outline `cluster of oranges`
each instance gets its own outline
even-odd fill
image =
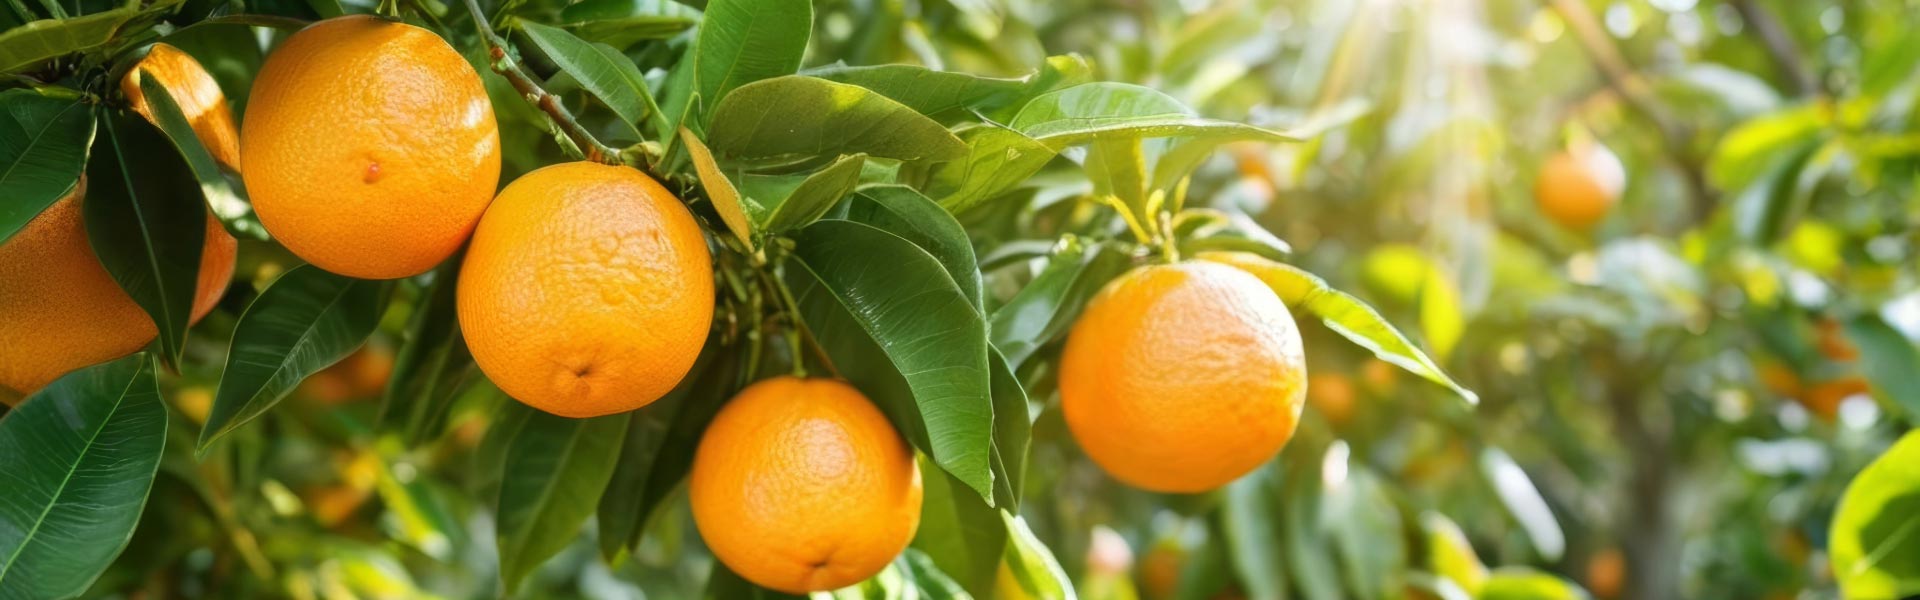
[[[349,16],[321,21],[290,36],[257,74],[239,131],[217,85],[191,56],[157,44],[123,82],[130,105],[145,114],[138,78],[154,77],[176,98],[208,152],[242,177],[261,223],[287,250],[318,267],[353,278],[390,279],[420,275],[466,248],[457,283],[457,316],[475,362],[494,383],[521,402],[557,415],[586,419],[645,407],[677,385],[700,355],[714,317],[714,274],[708,242],[693,214],[660,184],[634,169],[590,163],[555,164],[526,174],[497,192],[502,152],[492,107],[478,74],[451,46],[428,30],[373,17]],[[1151,491],[1196,492],[1219,487],[1271,459],[1292,436],[1307,385],[1301,340],[1285,304],[1256,276],[1222,263],[1188,262],[1137,268],[1103,288],[1068,335],[1059,378],[1062,407],[1071,431],[1091,458],[1120,480]],[[695,524],[716,556],[744,578],[769,588],[798,593],[838,588],[873,576],[903,550],[918,528],[922,475],[912,450],[868,398],[841,380],[779,377],[749,386],[721,410],[699,443],[690,479]],[[157,333],[149,319],[100,266],[81,226],[85,182],[0,247],[0,367],[0,386],[28,394],[66,372],[136,351]],[[208,313],[232,276],[236,241],[210,216],[194,318]]]

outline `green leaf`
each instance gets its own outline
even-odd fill
[[[393,370],[383,391],[378,423],[385,430],[399,432],[409,446],[418,446],[438,436],[460,392],[477,370],[464,340],[457,318],[456,285],[463,254],[457,253],[434,271],[430,282],[421,292],[408,319],[401,345],[395,355]]]
[[[1481,600],[1588,600],[1590,596],[1578,586],[1558,576],[1525,567],[1504,567],[1493,571],[1476,599]]]
[[[987,505],[981,496],[947,473],[927,464],[927,472],[923,478],[923,504],[920,523],[911,547],[925,554],[941,570],[957,579],[965,589],[977,597],[990,597],[1008,540],[1007,531],[995,509]]]
[[[924,115],[932,117],[963,108],[982,109],[1011,103],[1028,89],[1027,78],[1013,79],[983,77],[965,73],[938,71],[915,65],[898,64],[854,67],[842,63],[805,71],[805,75],[866,88],[901,103]]]
[[[156,77],[141,77],[139,85],[156,127],[164,134],[187,164],[198,181],[202,195],[210,206],[239,207],[230,209],[238,215],[251,211],[242,188],[233,183],[201,141],[172,95]]]
[[[47,208],[74,190],[86,164],[88,146],[94,134],[95,123],[92,108],[78,98],[68,99],[46,97],[25,89],[0,91],[0,188],[8,191],[8,200],[0,203],[0,244],[4,242]]]
[[[688,473],[697,444],[709,422],[737,389],[740,354],[735,348],[723,347],[718,339],[710,339],[705,347],[714,350],[704,354],[678,386],[662,398],[632,413],[617,465],[597,510],[602,556],[612,558],[624,548],[638,545],[647,520]]]
[[[507,451],[499,503],[497,541],[502,581],[509,596],[529,573],[578,538],[582,524],[591,516],[612,474],[631,417],[623,413],[590,419],[570,419],[537,411],[511,442]]]
[[[1017,368],[1023,364],[1040,348],[1052,342],[1065,332],[1088,300],[1102,287],[1132,265],[1128,254],[1109,244],[1086,245],[1076,238],[1064,240],[1049,259],[1047,267],[1002,306],[994,311],[990,319],[991,340],[994,346],[1006,354],[1009,364]]]
[[[709,201],[713,203],[728,229],[750,249],[757,248],[751,221],[738,191],[720,168],[708,149],[692,131],[682,127],[678,133],[695,165],[697,175]]]
[[[768,209],[760,230],[775,233],[796,229],[818,220],[837,203],[853,191],[858,183],[866,157],[863,153],[842,157],[828,167],[798,180],[796,185],[778,197],[757,197],[750,189],[748,194]]]
[[[1083,168],[1092,184],[1095,197],[1114,197],[1129,209],[1135,220],[1152,218],[1149,212],[1145,149],[1140,140],[1133,138],[1093,139],[1086,153]]]
[[[714,0],[708,3],[694,52],[695,88],[698,97],[710,102],[727,97],[735,89],[760,80],[792,74],[799,68],[810,37],[812,25],[812,3],[807,0]]]
[[[1488,569],[1481,561],[1465,535],[1455,523],[1438,512],[1426,512],[1421,517],[1421,526],[1426,535],[1426,560],[1428,568],[1433,574],[1451,582],[1469,594],[1479,594],[1489,576]]]
[[[64,19],[48,19],[33,21],[0,33],[0,73],[20,73],[52,59],[74,53],[98,49],[116,40],[123,31],[132,31],[145,21],[142,17],[170,10],[181,0],[162,0],[143,8],[137,3],[129,3],[111,10]],[[138,18],[142,23],[133,23]]]
[[[1541,557],[1549,561],[1558,561],[1565,549],[1565,536],[1551,510],[1526,472],[1507,454],[1499,448],[1489,446],[1482,450],[1478,465],[1507,510],[1515,519]]]
[[[1289,566],[1289,572],[1295,579],[1295,586],[1308,600],[1340,600],[1348,597],[1343,590],[1338,568],[1329,549],[1335,544],[1328,536],[1325,509],[1327,494],[1323,466],[1328,458],[1324,454],[1297,461],[1283,461],[1284,479],[1280,490],[1284,503],[1279,510],[1286,547],[1283,557]]]
[[[1005,511],[999,511],[1009,537],[1005,559],[1013,578],[1025,593],[1037,600],[1072,600],[1077,598],[1073,585],[1050,551],[1028,528],[1024,519]]]
[[[608,44],[618,49],[624,49],[640,41],[670,38],[694,26],[701,19],[701,10],[669,0],[587,0],[568,5],[560,11],[560,19],[573,33],[586,40]]]
[[[643,118],[660,115],[642,74],[632,61],[612,47],[585,41],[562,29],[530,22],[522,22],[521,26],[531,40],[561,69],[573,77],[586,90],[611,109],[625,123],[637,126]]]
[[[1916,350],[1912,341],[1893,328],[1876,314],[1863,314],[1846,322],[1847,339],[1859,348],[1861,363],[1861,370],[1883,397],[1893,401],[1906,410],[1911,418],[1920,418],[1920,371],[1913,368],[1920,363],[1920,350]]]
[[[1819,139],[1809,139],[1775,154],[1761,175],[1739,191],[1732,200],[1732,218],[1735,231],[1744,240],[1758,244],[1770,244],[1780,238],[1804,209],[1808,195],[1801,193],[1800,183],[1812,157],[1821,146]]]
[[[985,498],[992,498],[991,441],[993,422],[984,321],[936,258],[903,238],[863,223],[826,219],[801,230],[794,236],[796,246],[783,274],[794,293],[808,329],[824,346],[843,376],[872,397],[906,437],[927,452],[943,468]]]
[[[931,195],[939,197],[939,204],[951,212],[962,213],[1024,183],[1056,156],[1052,148],[1019,132],[989,123],[960,130],[957,135],[968,146],[964,158],[937,164],[932,168],[927,189]]]
[[[952,160],[966,156],[966,145],[940,124],[906,106],[865,88],[804,76],[784,76],[743,85],[723,98],[714,109],[707,139],[712,149],[725,157],[749,160],[793,159],[859,153],[900,160]]]
[[[1829,538],[1833,574],[1846,598],[1885,598],[1906,597],[1920,592],[1920,535],[1914,535],[1920,528],[1920,430],[1907,433],[1857,475],[1847,486],[1833,518]]]
[[[1009,123],[1010,127],[1056,149],[1101,139],[1109,140],[1134,138],[1188,136],[1230,140],[1299,141],[1298,136],[1243,124],[1197,117],[1192,110],[1166,94],[1138,85],[1109,82],[1097,82],[1079,85],[1041,95],[1028,103]]]
[[[1283,543],[1280,537],[1278,481],[1270,467],[1263,468],[1229,483],[1224,492],[1220,515],[1234,573],[1251,598],[1285,598],[1287,594]]]
[[[709,600],[800,600],[807,597],[787,594],[761,588],[747,581],[729,569],[718,560],[712,562],[708,583],[703,597]]]
[[[1199,136],[1177,140],[1158,158],[1154,166],[1152,189],[1172,190],[1180,180],[1187,177],[1222,145],[1233,140],[1231,136]],[[1328,130],[1348,124],[1370,113],[1372,109],[1371,103],[1361,100],[1348,100],[1316,112],[1287,130],[1289,135],[1302,139],[1314,138]]]
[[[1399,598],[1405,586],[1406,552],[1400,515],[1380,480],[1362,466],[1355,465],[1343,483],[1329,485],[1326,491],[1324,520],[1331,526],[1334,553],[1339,557],[1349,596],[1357,598]]]
[[[304,264],[281,275],[247,307],[236,324],[222,377],[197,447],[203,454],[216,440],[271,409],[307,377],[347,357],[363,344],[379,323],[390,287],[385,283],[347,278]]]
[[[140,116],[116,109],[105,116],[87,168],[89,184],[82,210],[89,241],[99,259],[123,290],[150,316],[157,327],[159,356],[165,366],[176,363],[182,351],[196,291],[206,228],[206,209],[201,189],[188,166],[164,135]]]
[[[990,382],[994,414],[993,457],[994,461],[996,505],[1017,511],[1024,491],[1025,469],[1031,443],[1032,420],[1029,397],[1005,357],[997,349],[989,347]]]
[[[929,253],[938,260],[976,311],[983,311],[982,280],[969,237],[957,220],[926,197],[906,186],[888,185],[869,187],[861,191],[857,199],[849,208],[847,219],[878,227],[905,239]]]
[[[1357,298],[1333,288],[1317,276],[1293,266],[1272,261],[1256,255],[1236,252],[1203,252],[1196,258],[1228,264],[1253,274],[1269,285],[1292,310],[1306,312],[1320,318],[1327,327],[1387,362],[1448,388],[1469,404],[1478,404],[1477,395],[1461,386],[1449,377],[1423,352],[1414,346],[1376,311]]]
[[[918,593],[918,597],[930,600],[970,600],[975,596],[984,594],[971,594],[945,572],[941,571],[927,555],[917,550],[910,548],[904,551],[900,560],[906,565],[908,577]]]
[[[0,473],[6,474],[5,501],[0,503],[0,598],[66,598],[83,594],[127,544],[142,513],[165,445],[168,418],[161,402],[150,357],[143,353],[73,372],[53,382],[0,419]]]

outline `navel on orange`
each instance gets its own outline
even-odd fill
[[[835,380],[780,377],[753,384],[733,399],[719,412],[699,443],[690,476],[691,505],[697,529],[716,557],[735,573],[760,586],[796,594],[836,589],[862,581],[879,572],[909,544],[919,523],[923,481],[912,451],[879,410],[851,386]]]
[[[1219,263],[1188,262],[1137,268],[1104,286],[1072,328],[1063,355],[1059,383],[1063,412],[1072,435],[1092,460],[1121,482],[1152,491],[1192,493],[1213,489],[1245,474],[1275,456],[1295,431],[1307,383],[1302,346],[1294,320],[1276,294],[1253,275]]]
[[[479,76],[460,54],[434,33],[409,25],[357,14],[320,21],[296,33],[271,54],[256,76],[241,132],[245,183],[261,222],[276,239],[301,258],[331,272],[359,278],[384,279],[418,275],[450,257],[469,236],[494,193],[500,170],[500,145],[493,110]]]
[[[714,287],[711,258],[699,226],[681,202],[649,177],[631,168],[581,162],[547,166],[519,178],[502,191],[479,224],[463,264],[457,291],[458,316],[469,349],[485,374],[508,395],[551,414],[579,418],[629,411],[649,404],[673,388],[688,372],[705,343],[713,315]]]

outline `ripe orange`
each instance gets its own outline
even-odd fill
[[[1337,426],[1346,424],[1352,419],[1357,392],[1353,381],[1345,375],[1336,373],[1310,375],[1308,379],[1307,401],[1333,424]]]
[[[164,43],[158,43],[121,79],[121,88],[135,111],[151,121],[155,121],[140,86],[142,74],[156,78],[177,104],[198,138],[214,159],[236,171],[240,171],[240,155],[238,137],[234,120],[222,90],[210,74],[191,55]]]
[[[683,205],[658,183],[634,169],[583,162],[547,166],[513,181],[487,211],[473,238],[459,278],[457,296],[459,320],[475,360],[492,381],[512,397],[552,414],[580,418],[630,411],[649,404],[673,388],[690,369],[705,342],[713,316],[714,285],[710,254],[699,226]]]
[[[1625,557],[1618,548],[1609,547],[1595,553],[1589,560],[1587,567],[1586,580],[1589,589],[1595,597],[1603,599],[1618,598],[1623,590],[1627,569]]]
[[[1605,217],[1624,191],[1626,179],[1621,162],[1609,151],[1595,143],[1551,156],[1543,165],[1535,184],[1535,199],[1541,211],[1553,221],[1568,229],[1581,230],[1589,229]]]
[[[341,404],[352,400],[378,397],[383,393],[394,366],[393,352],[385,344],[369,343],[339,362],[326,368],[302,381],[298,388],[301,395],[321,403],[330,405]]]
[[[919,525],[923,482],[914,454],[883,415],[859,391],[838,380],[777,377],[747,387],[718,413],[698,446],[690,475],[691,508],[698,531],[716,557],[741,577],[764,587],[791,593],[831,590],[859,582],[879,572],[907,546]]]
[[[98,260],[87,238],[81,210],[86,182],[83,178],[70,195],[56,202],[0,245],[0,386],[28,395],[69,371],[129,354],[145,346],[158,332],[150,317],[122,290]],[[237,242],[209,213],[191,319],[196,322],[210,311],[226,289],[233,270]]]
[[[1255,276],[1229,266],[1204,261],[1138,268],[1103,287],[1072,329],[1063,356],[1059,385],[1065,418],[1075,438],[1090,457],[1116,478],[1136,487],[1165,492],[1198,492],[1221,486],[1271,459],[1293,435],[1307,386],[1302,344],[1293,318],[1276,294]]]
[[[1843,378],[1817,383],[1805,389],[1798,399],[1809,411],[1824,421],[1831,422],[1837,417],[1840,406],[1848,399],[1854,396],[1870,393],[1871,389],[1867,381],[1859,376],[1850,376]]]
[[[470,65],[444,41],[426,29],[357,14],[318,22],[293,35],[267,59],[256,77],[241,133],[245,183],[259,218],[268,231],[297,256],[329,271],[358,278],[385,279],[418,275],[446,259],[467,239],[497,188],[501,159],[497,123],[481,80]]]

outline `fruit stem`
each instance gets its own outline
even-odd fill
[[[488,46],[489,63],[491,70],[505,78],[528,102],[547,114],[559,131],[573,143],[587,161],[613,165],[625,165],[620,151],[601,142],[583,127],[557,97],[549,93],[529,74],[523,70],[508,50],[508,41],[493,30],[475,0],[463,0],[483,40]],[[659,176],[640,165],[628,165],[639,168],[657,180]]]

